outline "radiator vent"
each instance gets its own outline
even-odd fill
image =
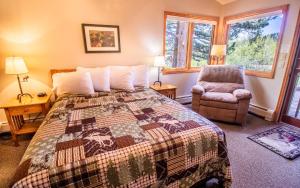
[[[176,101],[182,104],[183,105],[191,104],[192,102],[192,96],[191,95],[188,95],[184,96],[180,96],[176,98]]]
[[[269,121],[273,121],[274,115],[274,110],[268,109],[254,104],[250,104],[249,109],[249,111],[257,115],[261,116],[265,118],[265,120]]]

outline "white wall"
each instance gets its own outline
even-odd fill
[[[0,103],[5,101],[9,98],[14,96],[18,93],[18,89],[15,76],[4,75],[4,63],[5,57],[14,55],[24,57],[30,72],[30,82],[24,84],[24,89],[33,93],[40,91],[46,90],[50,84],[49,70],[55,68],[72,68],[79,65],[84,66],[129,65],[147,63],[152,64],[153,56],[162,54],[163,34],[163,27],[164,23],[163,14],[164,11],[171,11],[195,14],[201,14],[214,16],[219,15],[221,7],[217,2],[209,0],[92,0],[53,0],[49,1],[31,0],[5,0],[0,2]],[[120,25],[121,53],[106,53],[86,54],[84,50],[81,26],[82,23],[103,24]],[[163,76],[162,81],[172,83],[178,87],[178,95],[189,95],[191,87],[196,83],[197,74],[180,74]],[[154,81],[157,75],[156,70],[152,70],[151,80]],[[4,119],[3,111],[0,116],[0,121]]]
[[[4,61],[6,56],[24,56],[29,69],[30,82],[24,84],[24,89],[33,93],[49,89],[50,81],[49,70],[53,68],[71,68],[79,65],[84,66],[127,65],[146,63],[151,64],[154,56],[162,53],[163,33],[163,11],[169,11],[216,16],[225,16],[252,10],[271,7],[290,3],[290,9],[282,45],[281,52],[287,52],[291,44],[300,5],[300,0],[241,0],[222,6],[213,0],[53,0],[49,1],[31,0],[2,0],[0,4],[0,103],[17,94],[18,90],[15,76],[4,75]],[[81,27],[81,23],[105,24],[120,25],[120,30],[122,53],[95,54],[86,54],[84,50]],[[275,109],[279,95],[285,67],[285,62],[282,57],[278,64],[274,79],[270,79],[246,76],[247,87],[252,91],[254,97],[252,103],[266,108]],[[178,96],[189,95],[191,87],[196,83],[197,73],[166,75],[162,77],[162,81],[174,84],[178,87]],[[151,80],[155,81],[157,74],[154,68],[151,72]],[[5,120],[4,115],[0,111],[0,121]]]

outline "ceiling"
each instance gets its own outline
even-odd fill
[[[236,1],[237,0],[215,0],[218,2],[223,5]]]

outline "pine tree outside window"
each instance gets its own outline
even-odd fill
[[[246,75],[248,75],[269,78],[273,78],[279,56],[279,52],[287,14],[288,6],[284,5],[279,7],[253,11],[236,15],[230,16],[224,18],[225,28],[225,36],[227,47],[227,54],[225,62],[227,64],[236,65],[244,67]]]
[[[216,32],[217,32],[218,17],[204,16],[185,14],[169,12],[165,12],[164,39],[164,53],[167,67],[162,71],[166,74],[171,73],[194,72],[199,71],[201,66],[208,64],[210,64],[210,52],[212,45],[215,41]]]

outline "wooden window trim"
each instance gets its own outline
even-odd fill
[[[278,101],[275,109],[274,116],[275,117],[274,119],[276,122],[281,121],[282,116],[284,115],[283,112],[286,111],[286,108],[284,104],[284,101],[287,96],[289,90],[290,74],[292,73],[293,69],[293,65],[296,57],[298,42],[300,38],[300,9],[298,13],[298,18],[297,20],[295,29],[293,37],[293,41],[290,50],[291,48],[285,71],[283,81],[281,88],[279,97],[277,101]]]
[[[191,69],[185,68],[164,68],[162,71],[162,72],[164,75],[167,74],[171,74],[186,73],[191,73],[200,72],[201,68],[200,67],[198,68],[189,68]]]
[[[163,43],[163,53],[165,56],[165,49],[166,29],[166,25],[167,17],[170,16],[174,16],[188,18],[201,20],[208,21],[212,21],[216,22],[216,25],[214,25],[213,30],[212,40],[212,44],[215,44],[217,39],[217,34],[219,26],[219,17],[215,16],[199,15],[191,14],[179,13],[167,11],[165,11],[164,14],[164,22]],[[183,68],[163,68],[162,72],[164,75],[167,74],[189,73],[199,72],[201,68],[199,67],[191,67],[192,46],[192,39],[194,28],[194,24],[190,22],[189,26],[188,35],[187,56],[185,65],[187,65]],[[208,63],[210,64],[212,60],[209,55]]]
[[[261,71],[245,70],[245,75],[260,77],[273,79],[274,77],[280,53],[280,49],[285,28],[286,24],[288,10],[289,8],[289,4],[270,8],[264,9],[255,10],[238,14],[224,17],[223,23],[224,33],[224,44],[227,44],[228,38],[228,33],[230,26],[227,22],[233,20],[241,19],[254,16],[260,15],[266,13],[278,11],[282,11],[283,17],[281,26],[275,52],[273,65],[272,66],[272,70],[269,72],[265,71]],[[225,60],[222,62],[225,63]]]

